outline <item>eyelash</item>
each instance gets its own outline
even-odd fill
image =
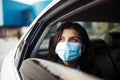
[[[76,42],[80,41],[77,39],[71,39],[70,41]]]
[[[73,39],[75,38],[68,40],[71,42],[78,42],[80,40],[76,39]],[[59,41],[64,41],[64,39],[62,38],[60,38]]]

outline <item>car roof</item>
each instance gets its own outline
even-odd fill
[[[55,3],[57,4],[55,4],[47,10],[48,11],[44,13],[39,19],[39,21],[44,21],[49,18],[53,16],[53,15],[55,16],[51,19],[55,18],[56,19],[55,15],[56,17],[56,15],[59,16],[60,16],[75,9],[75,8],[78,9],[75,7],[79,7],[79,8],[78,12],[74,13],[77,15],[73,16],[71,16],[71,15],[69,12],[68,16],[69,14],[71,17],[70,17],[66,19],[63,20],[67,21],[65,20],[69,21],[67,20],[75,21],[73,20],[86,21],[91,21],[104,22],[102,21],[107,22],[120,22],[120,11],[119,13],[118,9],[120,6],[118,1],[110,0],[61,0],[61,1],[59,0]],[[63,19],[61,19],[57,21],[55,22],[57,22],[61,20]],[[75,17],[78,16],[80,17]],[[72,14],[74,14],[73,12]]]
[[[119,8],[120,6],[118,1],[111,0],[107,0],[107,1],[99,5],[88,9],[84,11],[79,13],[80,14],[76,14],[76,16],[79,16],[79,20],[77,17],[74,17],[75,20],[87,21],[91,21],[104,22],[120,22],[120,15]]]

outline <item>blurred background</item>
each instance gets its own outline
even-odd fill
[[[28,28],[31,23],[38,15],[52,0],[0,0],[0,13],[1,11],[0,16],[0,68],[1,70],[2,59],[3,61],[5,54],[6,56],[8,52],[14,47],[15,47],[20,38]]]

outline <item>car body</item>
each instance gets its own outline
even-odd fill
[[[53,0],[39,15],[32,23],[29,27],[29,29],[24,34],[19,41],[19,42],[14,49],[9,52],[6,56],[3,62],[1,72],[1,80],[52,80],[56,80],[60,79],[65,80],[71,80],[69,79],[76,80],[90,80],[109,79],[114,79],[118,78],[120,68],[119,67],[119,52],[120,46],[119,48],[119,41],[118,39],[120,30],[120,26],[119,22],[120,22],[119,12],[116,8],[120,6],[119,5],[117,1],[105,0]],[[111,56],[112,53],[108,54],[107,52],[107,55],[104,51],[100,53],[95,55],[96,57],[96,62],[99,68],[101,73],[100,73],[102,77],[96,76],[72,69],[49,61],[45,60],[47,55],[48,55],[50,44],[49,46],[51,36],[53,35],[60,24],[66,21],[70,21],[77,22],[84,26],[86,29],[91,40],[92,46],[90,47],[92,47],[99,52],[103,50],[104,49],[105,51],[105,45],[109,46],[109,49],[113,49],[112,45],[113,41],[111,34],[113,34],[110,32],[118,32],[118,35],[116,35],[115,42],[118,41],[118,43],[114,44],[118,44],[117,48],[115,48],[118,52],[114,53],[117,54],[112,56],[118,56],[117,61],[117,63],[114,62],[114,57]],[[111,28],[111,24],[112,25],[119,26],[114,28],[113,26]],[[112,51],[109,50],[110,52],[114,52],[114,50]],[[98,27],[96,28],[97,25]],[[110,41],[108,40],[111,39]],[[75,76],[73,77],[70,76]]]

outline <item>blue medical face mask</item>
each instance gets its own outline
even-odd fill
[[[56,53],[63,61],[68,62],[69,62],[69,63],[74,61],[78,59],[81,55],[81,49],[82,45],[79,43],[63,42],[59,42],[56,47],[55,51]]]

